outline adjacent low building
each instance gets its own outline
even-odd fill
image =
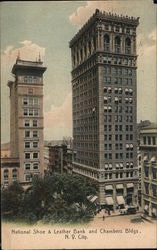
[[[153,217],[157,218],[157,124],[152,124],[140,130],[140,149],[142,160],[141,164],[142,164],[141,184],[142,192],[141,194],[142,198],[141,203],[142,201],[142,207],[144,214]]]

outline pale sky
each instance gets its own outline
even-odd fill
[[[157,66],[156,61],[156,45],[157,29],[156,16],[157,6],[153,4],[152,0],[120,0],[115,1],[65,1],[56,1],[48,2],[44,1],[38,2],[1,2],[1,96],[1,120],[1,139],[2,143],[10,141],[9,102],[9,89],[7,86],[7,80],[12,79],[11,68],[15,62],[18,51],[20,49],[21,59],[26,60],[36,60],[40,51],[45,66],[47,66],[47,70],[44,75],[44,136],[45,140],[62,139],[63,136],[72,136],[72,116],[71,83],[71,53],[69,47],[69,42],[79,29],[95,11],[96,8],[109,12],[136,17],[140,17],[140,24],[137,30],[137,51],[138,55],[137,86],[137,121],[150,119],[153,122],[157,122],[157,93],[156,70]]]

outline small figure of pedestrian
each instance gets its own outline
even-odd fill
[[[103,222],[105,220],[105,216],[103,214]]]
[[[110,215],[110,209],[108,209],[108,215]]]

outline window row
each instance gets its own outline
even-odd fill
[[[122,85],[122,83],[125,85],[132,85],[133,81],[131,78],[124,78],[124,79],[116,77],[117,78],[107,77],[106,76],[103,78],[103,82],[106,83],[111,84],[111,83],[119,85]]]
[[[38,105],[39,101],[39,100],[36,96],[35,98],[31,97],[27,98],[28,97],[24,97],[23,100],[23,105]]]
[[[34,153],[28,152],[24,154],[24,158],[27,159],[38,159],[39,157],[39,153],[37,152],[32,152]]]
[[[29,142],[31,141],[26,141],[25,144],[25,148],[38,148],[38,141]]]
[[[26,130],[25,133],[25,138],[33,138],[31,137],[36,138],[38,137],[38,131],[32,131]]]
[[[156,145],[156,140],[155,136],[143,136],[143,144],[146,145]]]
[[[121,75],[125,75],[132,76],[135,71],[133,69],[129,68],[111,67],[104,66],[103,68],[103,72],[106,74],[110,74],[114,75],[112,74]]]
[[[121,53],[122,51],[122,38],[120,36],[116,36],[114,39],[114,52],[117,53]],[[105,34],[104,39],[104,51],[106,52],[110,52],[110,47],[111,45],[110,42],[111,44],[110,40],[110,36],[109,34]],[[124,47],[126,55],[127,54],[131,54],[131,39],[128,37],[127,37],[124,42]]]
[[[9,176],[9,170],[7,169],[5,169],[3,173],[4,180],[8,180]],[[12,177],[13,179],[17,179],[17,169],[12,169]]]
[[[39,110],[37,109],[24,109],[23,111],[23,115],[26,116],[38,116],[39,114]]]
[[[38,120],[25,120],[24,122],[24,126],[27,127],[32,127],[30,126],[34,127],[38,127]]]
[[[38,77],[36,76],[24,76],[23,81],[24,79],[24,83],[37,83],[38,79]]]
[[[24,164],[25,170],[38,170],[39,168],[39,163],[26,163]]]
[[[112,65],[110,64],[114,65],[112,64],[117,65],[121,65],[119,66],[124,65],[129,67],[132,66],[130,67],[134,66],[132,67],[136,66],[136,61],[135,57],[134,59],[123,58],[115,57],[105,56],[103,57],[103,61],[105,64],[109,64]],[[135,70],[134,71],[135,73]]]

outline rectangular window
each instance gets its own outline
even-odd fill
[[[28,103],[28,102],[27,98],[23,98],[23,105],[27,105]]]
[[[25,148],[30,148],[30,142],[25,142]]]
[[[37,170],[39,166],[38,163],[34,163],[33,165],[33,169],[36,170]]]
[[[38,131],[33,131],[33,137],[38,137]]]
[[[28,115],[28,110],[26,109],[25,108],[23,113],[25,117],[26,116]]]
[[[29,109],[29,116],[33,116],[33,109]]]
[[[33,120],[33,127],[37,127],[37,120]]]
[[[33,98],[29,98],[29,105],[33,105]]]
[[[112,125],[109,125],[108,128],[109,131],[112,131]]]
[[[106,152],[104,155],[104,159],[108,160],[106,159],[108,159],[108,154]]]
[[[30,159],[30,153],[25,153],[25,159]]]
[[[34,105],[38,105],[38,98],[34,98]]]
[[[39,153],[35,152],[33,154],[33,159],[37,159],[38,158],[38,154]]]
[[[148,145],[151,145],[151,138],[152,137],[148,136]]]
[[[39,112],[38,113],[38,109],[34,109],[34,116],[38,116]]]
[[[121,141],[122,139],[122,135],[120,133],[119,138]]]
[[[143,144],[146,145],[146,136],[144,136],[143,139]]]
[[[30,136],[30,131],[25,131],[25,138],[29,138]]]
[[[109,153],[109,159],[112,159],[112,153]]]
[[[113,140],[112,139],[112,135],[109,135],[109,141]]]
[[[107,150],[107,144],[104,144],[104,149]]]
[[[110,114],[108,117],[108,122],[111,122],[112,120],[112,116]]]
[[[30,164],[26,163],[28,164],[25,164],[25,170],[30,170]]]
[[[123,153],[120,153],[120,159],[123,159]]]
[[[25,122],[24,126],[26,127],[30,127],[30,121],[29,120],[25,120]]]
[[[155,137],[152,137],[152,141],[153,145],[156,145],[156,142]]]
[[[119,158],[119,154],[117,152],[115,155],[116,160],[117,159]]]
[[[37,141],[33,141],[33,148],[37,148],[38,146],[38,142]]]
[[[109,144],[109,150],[112,150],[112,144]]]
[[[104,139],[106,142],[107,138],[107,135],[104,135]]]

